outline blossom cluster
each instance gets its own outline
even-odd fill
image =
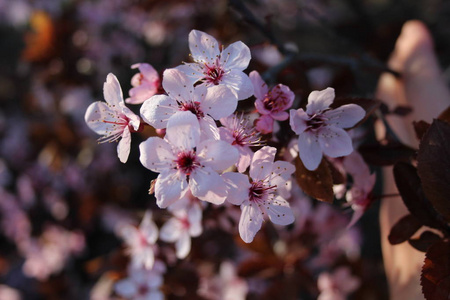
[[[202,214],[209,205],[226,207],[239,206],[241,211],[238,228],[241,239],[246,243],[251,243],[266,219],[278,225],[288,225],[294,222],[295,216],[289,202],[293,186],[297,185],[292,176],[295,171],[294,163],[283,159],[280,152],[289,150],[267,146],[275,139],[280,128],[276,122],[289,121],[291,129],[297,136],[291,134],[302,164],[310,171],[317,169],[325,154],[330,160],[348,155],[353,152],[352,139],[345,129],[354,127],[365,115],[365,110],[355,104],[346,104],[334,109],[330,107],[335,97],[334,89],[330,88],[310,93],[306,109],[292,109],[296,95],[283,83],[269,88],[258,71],[252,71],[249,76],[244,72],[250,63],[251,53],[249,47],[239,41],[226,47],[220,46],[213,36],[193,29],[189,35],[189,45],[192,61],[164,71],[161,79],[152,66],[145,63],[132,65],[141,71],[133,77],[130,97],[124,100],[121,87],[116,77],[110,73],[107,77],[103,91],[106,103],[101,101],[90,104],[85,115],[85,121],[91,129],[102,136],[98,142],[119,141],[117,148],[118,157],[123,164],[127,161],[130,151],[132,133],[139,132],[146,126],[152,126],[158,135],[150,136],[139,145],[141,165],[159,175],[150,185],[158,207],[169,211],[172,216],[159,230],[148,211],[139,227],[126,226],[122,230],[122,235],[128,246],[133,268],[147,270],[151,273],[142,276],[152,277],[158,248],[157,240],[175,244],[176,257],[180,259],[187,257],[191,249],[191,238],[199,236],[203,231]],[[134,276],[118,284],[118,293],[125,295],[134,291],[131,282],[142,280]],[[348,196],[353,207],[365,206],[355,196],[356,184]],[[238,111],[238,104],[254,100],[254,110]],[[366,166],[363,162],[348,171],[354,178],[361,167],[372,178]],[[129,104],[142,104],[139,117],[126,106],[125,102]],[[152,293],[157,286],[149,286],[145,290]],[[369,193],[373,184],[362,192]],[[352,164],[344,162],[344,169]]]

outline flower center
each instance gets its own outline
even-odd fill
[[[196,115],[198,119],[200,119],[204,117],[204,114],[200,107],[200,102],[194,101],[190,101],[188,102],[180,102],[179,105],[181,111],[189,111]]]
[[[190,175],[193,170],[194,170],[201,165],[200,164],[197,160],[196,152],[193,150],[190,151],[180,152],[176,160],[177,169],[187,175]]]
[[[206,82],[211,83],[215,85],[218,85],[222,79],[225,72],[224,71],[222,67],[220,66],[218,61],[216,61],[216,63],[211,66],[207,64],[205,64],[205,71],[204,73]]]
[[[283,110],[286,106],[288,102],[288,100],[285,95],[280,89],[277,85],[270,92],[266,94],[264,99],[263,102],[264,108],[267,110],[276,112],[277,111]]]
[[[271,191],[272,190],[276,189],[277,185],[268,187],[264,186],[264,182],[262,181],[255,181],[257,182],[252,182],[252,184],[249,190],[249,200],[253,202],[257,202],[264,201],[266,197]]]
[[[309,130],[310,129],[315,130],[325,125],[325,121],[328,120],[321,114],[315,114],[306,122]]]

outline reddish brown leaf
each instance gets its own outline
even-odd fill
[[[409,239],[408,243],[409,242],[411,246],[418,250],[422,252],[426,252],[431,245],[440,240],[442,240],[440,236],[430,231],[426,231],[421,234],[419,238],[415,239]]]
[[[441,113],[438,117],[438,119],[444,121],[448,123],[450,123],[450,105],[448,108]]]
[[[330,203],[332,203],[334,198],[333,189],[333,180],[327,161],[323,159],[319,166],[316,170],[312,171],[308,170],[303,164],[298,156],[295,161],[296,169],[295,173],[297,182],[304,192],[310,196],[318,200]]]
[[[450,244],[448,240],[442,240],[435,243],[428,249],[422,269],[421,279],[422,291],[427,300],[446,300],[450,299]]]
[[[400,162],[395,165],[393,170],[395,182],[404,203],[412,215],[413,215],[425,225],[435,228],[442,229],[446,229],[446,223],[442,221],[442,217],[434,210],[431,203],[426,198],[423,192],[421,182],[417,172],[416,168],[408,163]]]
[[[240,263],[238,267],[238,275],[242,277],[247,277],[260,276],[265,278],[272,277],[278,275],[282,272],[282,262],[274,256],[255,256]]]
[[[438,212],[443,215],[446,220],[450,222],[450,134],[450,124],[439,120],[434,120],[432,124],[420,143],[418,158],[418,174],[421,180],[424,192],[427,198]]]
[[[405,116],[412,112],[413,111],[412,107],[408,106],[401,106],[401,105],[396,107],[392,110],[392,114],[395,114],[401,116]]]
[[[392,165],[399,161],[409,161],[416,152],[416,150],[405,145],[400,143],[392,142],[385,145],[379,143],[375,144],[366,144],[361,146],[358,150],[361,154],[366,162],[373,165],[384,166]]]
[[[422,120],[417,122],[415,121],[413,121],[414,131],[415,129],[416,136],[420,141],[428,130],[430,126],[430,124]]]
[[[399,244],[404,242],[410,238],[415,234],[420,227],[422,227],[422,223],[415,217],[409,214],[401,218],[392,228],[388,237],[389,242],[393,245]]]

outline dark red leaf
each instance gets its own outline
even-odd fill
[[[397,142],[392,142],[385,145],[379,143],[375,144],[366,144],[361,146],[358,150],[361,154],[366,162],[373,165],[384,166],[392,165],[399,161],[410,161],[411,157],[415,156],[416,150],[405,145]]]
[[[422,269],[421,278],[422,292],[427,300],[450,300],[450,244],[448,240],[442,240],[435,243],[428,249]]]
[[[330,169],[331,174],[333,182],[333,184],[341,184],[345,183],[346,179],[344,175],[339,170],[335,165],[327,160],[329,169]]]
[[[440,240],[442,240],[440,236],[430,231],[426,231],[421,234],[419,238],[415,239],[409,239],[408,243],[409,242],[411,246],[418,250],[422,252],[426,252],[431,245]]]
[[[448,123],[450,123],[450,105],[448,108],[441,113],[438,117],[438,119],[444,121]]]
[[[324,158],[317,169],[313,171],[308,170],[303,164],[301,160],[297,157],[295,161],[296,169],[295,173],[297,182],[304,192],[308,195],[318,200],[330,203],[332,203],[334,198],[333,188],[333,179],[327,162]]]
[[[403,201],[411,214],[413,215],[425,225],[435,228],[439,228],[441,229],[446,228],[446,224],[442,219],[442,218],[434,209],[431,204],[426,198],[423,192],[420,179],[417,173],[416,168],[408,163],[400,162],[395,165],[393,170],[395,182]]]
[[[417,231],[421,226],[422,228],[422,223],[415,217],[409,214],[400,219],[391,229],[390,233],[388,237],[389,242],[393,245],[399,244],[404,242],[411,238]]]
[[[392,110],[392,114],[395,114],[401,116],[405,116],[409,114],[413,111],[412,107],[408,106],[397,106]]]
[[[434,120],[429,129],[421,141],[417,158],[418,162],[418,174],[421,180],[424,192],[427,198],[438,212],[443,215],[446,220],[450,222],[450,124],[440,120]]]
[[[416,136],[420,141],[428,130],[430,126],[430,124],[422,120],[417,122],[415,121],[413,121],[414,131],[415,129]]]

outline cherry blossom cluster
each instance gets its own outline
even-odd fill
[[[192,61],[164,71],[161,78],[151,65],[144,63],[135,64],[131,68],[140,70],[131,80],[132,88],[129,92],[130,97],[125,100],[118,80],[112,73],[108,74],[103,90],[105,101],[93,102],[86,111],[85,121],[92,130],[101,135],[99,143],[118,141],[117,154],[122,163],[128,162],[132,133],[141,132],[145,126],[152,126],[157,134],[149,137],[139,145],[140,161],[144,167],[158,174],[150,186],[158,207],[168,210],[172,216],[160,228],[153,222],[150,211],[146,213],[139,227],[129,225],[122,228],[121,233],[131,257],[130,276],[117,284],[115,292],[126,297],[146,292],[152,300],[162,298],[158,289],[164,269],[156,258],[159,252],[158,240],[175,244],[176,258],[183,259],[189,255],[191,248],[191,238],[199,236],[203,232],[202,215],[208,206],[240,207],[241,212],[238,223],[239,236],[246,243],[251,243],[266,220],[279,225],[291,225],[296,218],[289,201],[297,201],[291,196],[293,188],[298,188],[292,176],[295,172],[293,161],[297,155],[307,170],[317,170],[325,155],[345,176],[350,175],[353,179],[353,187],[346,192],[349,205],[358,212],[363,212],[370,203],[369,196],[374,184],[374,177],[360,156],[353,151],[352,138],[346,130],[353,127],[365,117],[365,110],[356,104],[348,104],[332,109],[335,94],[332,88],[311,92],[305,108],[292,109],[296,97],[287,85],[279,84],[270,88],[257,71],[252,71],[249,76],[243,71],[249,66],[251,55],[249,47],[239,41],[225,47],[219,45],[215,38],[201,31],[192,30],[189,35],[189,45]],[[284,133],[290,136],[290,143],[278,149],[269,145],[275,140],[282,121],[288,121],[292,131]],[[254,100],[254,110],[238,110],[238,104]],[[140,115],[136,115],[126,104],[141,104]],[[352,225],[361,214],[355,213]],[[340,191],[345,194],[345,183]]]

